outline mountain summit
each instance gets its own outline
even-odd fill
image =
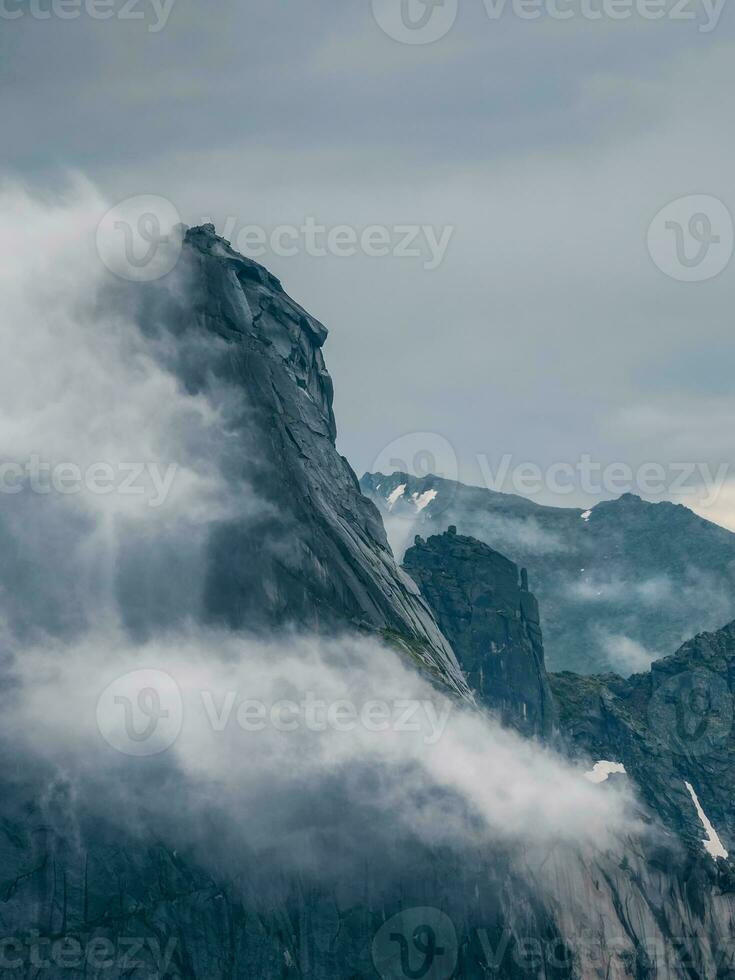
[[[220,398],[228,391],[232,436],[239,454],[230,475],[234,488],[255,501],[246,514],[221,522],[211,532],[208,557],[206,600],[208,618],[238,628],[269,630],[290,627],[334,630],[351,626],[374,632],[403,647],[426,670],[454,692],[467,697],[468,690],[451,649],[411,579],[395,564],[377,508],[361,494],[355,473],[335,448],[336,427],[333,411],[333,384],[321,354],[328,330],[286,294],[278,280],[261,265],[240,255],[208,225],[186,231],[181,267],[182,290],[176,294],[177,307],[159,322],[175,334],[179,353],[175,367],[186,388]]]

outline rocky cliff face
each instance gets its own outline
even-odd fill
[[[80,980],[154,980],[249,980],[253,977],[287,980],[391,980],[419,976],[480,980],[492,976],[505,980],[727,980],[735,968],[735,901],[730,880],[707,858],[686,850],[654,832],[626,839],[611,851],[556,846],[538,849],[423,850],[399,834],[389,863],[366,866],[358,882],[329,883],[310,877],[269,877],[260,863],[231,855],[228,869],[212,874],[185,854],[141,831],[128,835],[84,819],[74,827],[50,815],[48,798],[21,805],[23,790],[5,780],[2,784],[0,941],[0,976]]]
[[[675,654],[654,663],[649,672],[626,679],[616,676],[582,677],[567,672],[549,677],[558,707],[561,729],[573,750],[592,760],[602,759],[622,763],[650,807],[670,829],[699,850],[707,839],[710,853],[735,852],[735,814],[731,805],[735,788],[735,737],[733,733],[733,712],[735,693],[735,622],[717,632],[701,634],[682,646]],[[721,848],[712,845],[692,793],[712,828]]]
[[[403,473],[364,475],[361,488],[391,520],[421,535],[434,534],[456,524],[459,533],[477,538],[528,569],[540,606],[548,668],[593,674],[611,671],[627,675],[646,669],[652,660],[665,656],[697,631],[716,629],[735,616],[735,534],[703,519],[684,506],[667,503],[649,503],[632,494],[598,504],[590,510],[543,506],[517,495],[500,493],[430,476],[418,478]],[[435,494],[426,503],[429,490]]]
[[[189,230],[185,237],[179,288],[162,299],[159,290],[145,291],[138,319],[153,337],[164,342],[169,366],[190,392],[200,393],[227,412],[231,436],[227,477],[233,492],[251,504],[238,517],[213,524],[209,535],[204,618],[249,630],[358,628],[384,635],[452,691],[466,697],[467,687],[450,648],[412,581],[396,566],[376,507],[362,496],[354,472],[336,450],[332,383],[321,352],[328,331],[285,294],[279,281],[258,264],[239,255],[208,226]]]
[[[528,586],[527,574],[504,556],[476,540],[456,533],[456,528],[450,527],[446,533],[424,540],[419,537],[404,556],[404,568],[418,584],[444,633],[450,641],[470,686],[480,703],[498,714],[502,722],[529,736],[549,736],[553,726],[553,704],[546,675],[538,605]]]

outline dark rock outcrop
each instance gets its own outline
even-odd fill
[[[553,705],[546,674],[538,605],[528,588],[527,573],[505,557],[479,541],[456,533],[456,528],[450,527],[445,534],[431,537],[425,541],[419,537],[404,556],[404,568],[418,584],[444,633],[450,641],[470,686],[480,703],[498,714],[503,723],[512,726],[525,735],[550,736],[553,725]]]

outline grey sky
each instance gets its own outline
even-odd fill
[[[589,455],[601,462],[703,462],[715,468],[732,460],[733,387],[732,294],[735,260],[716,278],[691,284],[666,277],[653,263],[646,247],[647,226],[672,199],[695,194],[717,197],[735,214],[732,86],[735,75],[735,14],[726,6],[716,27],[704,34],[705,7],[689,0],[695,21],[589,20],[520,19],[508,8],[500,20],[491,21],[481,0],[460,0],[457,21],[445,37],[428,45],[402,45],[380,31],[368,2],[241,0],[213,5],[178,0],[158,33],[150,2],[139,0],[143,20],[0,18],[0,111],[3,122],[2,169],[49,194],[62,190],[66,172],[79,171],[96,183],[111,202],[143,193],[169,197],[188,224],[212,217],[221,232],[230,216],[236,225],[301,225],[309,215],[325,226],[426,225],[453,227],[449,248],[438,269],[412,257],[263,256],[291,294],[331,329],[326,358],[335,380],[340,446],[358,471],[370,468],[388,443],[413,430],[442,434],[455,449],[462,477],[481,483],[478,453],[495,463],[505,454],[544,466]],[[735,527],[735,473],[707,515]],[[536,499],[565,505],[594,500],[579,492],[562,499],[546,490]]]

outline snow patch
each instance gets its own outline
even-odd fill
[[[611,774],[616,773],[626,774],[626,770],[623,764],[604,760],[600,760],[594,765],[592,770],[584,774],[587,779],[594,783],[600,783],[606,781]]]
[[[713,826],[707,817],[702,808],[696,793],[693,787],[689,782],[685,781],[685,785],[694,803],[699,818],[704,828],[707,835],[706,839],[702,841],[705,850],[714,858],[727,858],[728,854]]]
[[[421,511],[437,497],[438,491],[434,489],[430,489],[421,494],[415,493],[411,496],[415,504],[417,512]]]
[[[592,512],[592,510],[588,510],[581,514],[581,519],[586,522],[588,522],[591,516]]]
[[[396,487],[386,498],[389,510],[390,508],[391,510],[397,501],[404,493],[406,489],[407,484],[403,484]]]

